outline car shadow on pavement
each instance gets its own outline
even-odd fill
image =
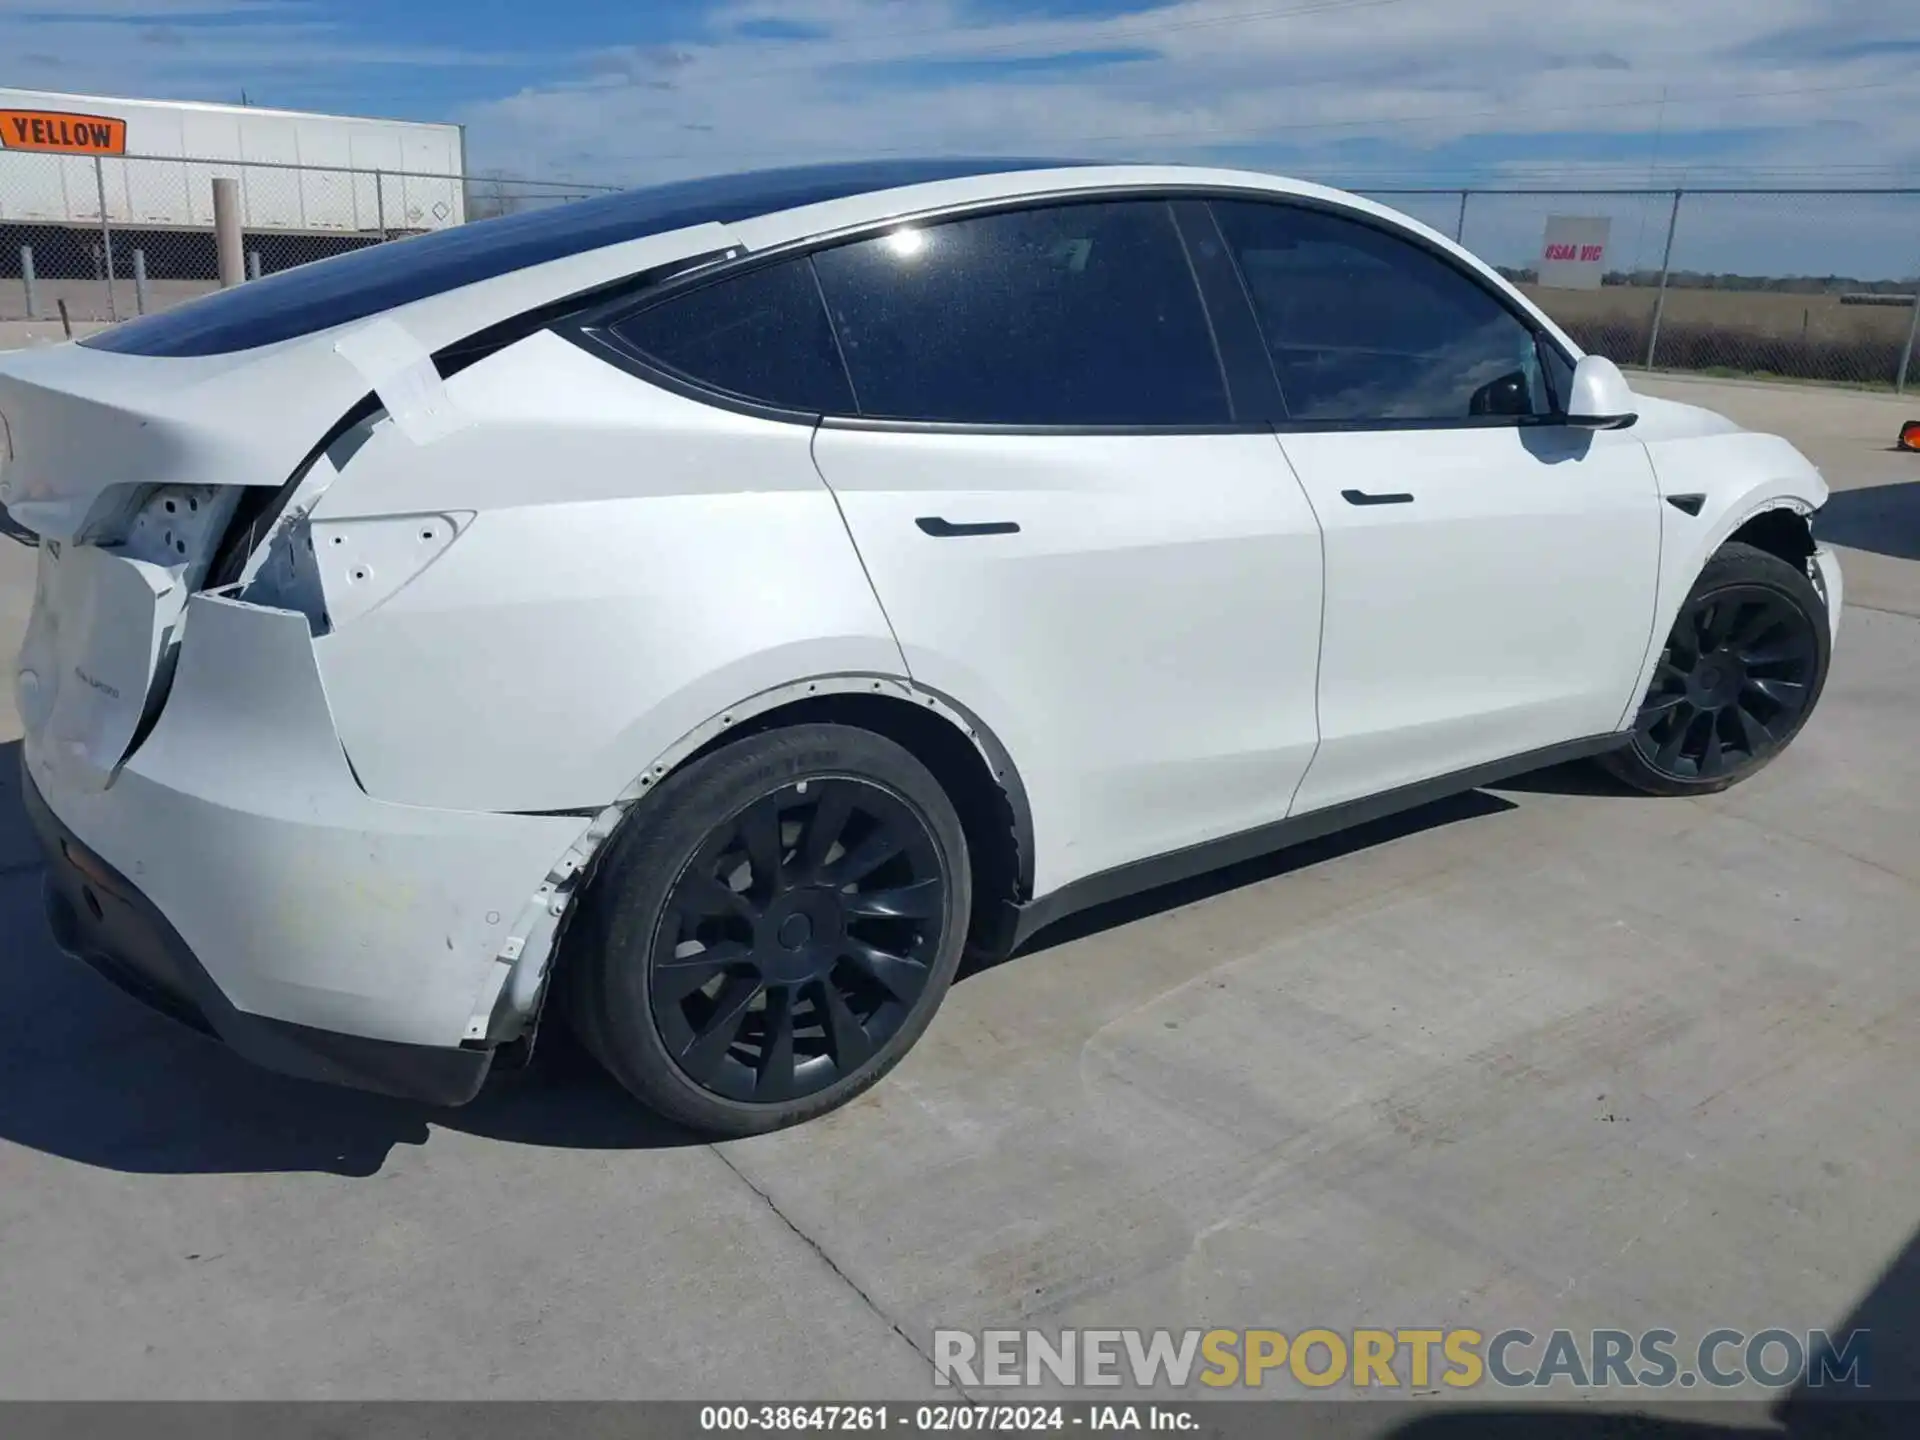
[[[1572,796],[1659,799],[1632,788],[1591,760],[1565,763],[1505,780],[1487,787],[1496,792],[1551,794]]]
[[[103,1168],[150,1173],[312,1171],[365,1176],[378,1172],[393,1145],[424,1144],[435,1127],[521,1144],[566,1148],[665,1148],[702,1143],[638,1107],[556,1024],[547,1026],[527,1069],[498,1072],[467,1107],[443,1109],[271,1075],[131,1000],[54,947],[40,910],[40,859],[19,798],[19,743],[0,744],[0,991],[0,1138]],[[1029,955],[1419,832],[1513,810],[1514,802],[1481,789],[1069,916],[1034,937],[1017,955]],[[1502,784],[1506,790],[1586,794],[1624,793],[1592,766],[1562,766]],[[988,966],[963,969],[962,980]]]
[[[1665,1415],[1600,1410],[1599,1404],[1570,1408],[1545,1403],[1495,1409],[1467,1403],[1434,1408],[1387,1431],[1384,1440],[1596,1440],[1630,1437],[1643,1440],[1864,1440],[1868,1437],[1910,1437],[1920,1433],[1920,1233],[1913,1236],[1846,1316],[1825,1329],[1837,1345],[1855,1332],[1866,1332],[1861,1390],[1831,1381],[1814,1388],[1803,1381],[1775,1402],[1695,1402],[1676,1406],[1669,1391]],[[1765,1326],[1765,1319],[1745,1327],[1756,1332]]]
[[[1314,840],[1073,913],[1038,932],[1009,958],[1024,957],[1322,863],[1415,833],[1517,809],[1516,804],[1484,790],[1472,790]],[[1005,961],[997,960],[963,967],[962,980]]]
[[[140,1173],[216,1173],[312,1171],[364,1177],[379,1172],[392,1146],[424,1144],[435,1127],[517,1143],[562,1148],[662,1148],[701,1142],[653,1117],[631,1100],[555,1026],[542,1036],[528,1069],[498,1074],[472,1104],[444,1109],[277,1076],[258,1070],[218,1045],[139,1005],[54,947],[40,908],[41,862],[20,801],[18,742],[0,743],[0,1139],[101,1168]]]
[[[1815,519],[1815,535],[1823,541],[1906,560],[1920,560],[1920,479],[1833,492]]]

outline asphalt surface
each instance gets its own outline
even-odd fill
[[[1920,1380],[1920,1117],[1920,746],[1920,457],[1890,453],[1898,402],[1793,389],[1656,382],[1651,387],[1793,435],[1837,485],[1827,530],[1848,543],[1849,614],[1821,710],[1788,755],[1736,792],[1695,802],[1630,798],[1579,769],[1551,772],[1070,921],[1009,962],[961,980],[929,1035],[888,1082],[843,1112],[787,1134],[710,1148],[654,1125],[564,1045],[461,1111],[440,1112],[268,1077],[148,1014],[54,952],[38,916],[39,875],[17,802],[17,718],[0,715],[0,1397],[910,1397],[928,1393],[934,1327],[1473,1327],[1871,1328],[1879,1381]],[[0,652],[15,650],[26,607],[27,552],[0,544]]]

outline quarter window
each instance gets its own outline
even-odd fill
[[[1329,422],[1456,422],[1552,414],[1553,405],[1534,332],[1486,288],[1442,257],[1378,227],[1298,205],[1235,201],[1214,203],[1218,223],[1240,267],[1274,362],[1290,419]]]
[[[1165,202],[1076,203],[917,226],[823,251],[813,257],[863,416],[956,423],[1078,426],[1211,424],[1232,419],[1223,379],[1190,266]]]
[[[698,287],[629,315],[608,327],[618,338],[658,367],[706,388],[781,409],[815,413],[849,413],[854,405],[817,286],[804,258],[757,269]]]

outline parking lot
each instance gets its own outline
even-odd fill
[[[1692,802],[1627,797],[1582,768],[1546,773],[1068,921],[1012,960],[960,981],[928,1036],[891,1078],[850,1108],[790,1133],[708,1148],[653,1125],[562,1043],[461,1111],[436,1111],[265,1076],[127,1001],[55,951],[39,919],[39,872],[17,798],[18,717],[0,701],[0,1389],[7,1397],[910,1397],[929,1393],[935,1327],[1616,1328],[1872,1328],[1877,1388],[1920,1379],[1920,458],[1888,448],[1909,407],[1886,397],[1674,380],[1646,386],[1789,434],[1825,469],[1837,492],[1824,521],[1848,568],[1850,610],[1823,705],[1792,751],[1746,787]],[[29,601],[31,552],[0,544],[0,652],[15,652]]]

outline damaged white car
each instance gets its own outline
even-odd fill
[[[872,1085],[923,1033],[966,952],[995,956],[1065,912],[1544,764],[1591,754],[1643,789],[1682,794],[1729,785],[1787,746],[1818,701],[1841,608],[1840,570],[1809,529],[1826,485],[1790,444],[1633,391],[1489,268],[1437,233],[1361,198],[1252,173],[1195,168],[947,162],[791,170],[664,186],[433,234],[297,269],[60,347],[0,356],[0,497],[10,529],[39,547],[38,591],[17,677],[28,803],[48,851],[47,904],[58,943],[138,994],[276,1070],[455,1104],[558,1014],[644,1103],[708,1134],[752,1133],[822,1113]]]

